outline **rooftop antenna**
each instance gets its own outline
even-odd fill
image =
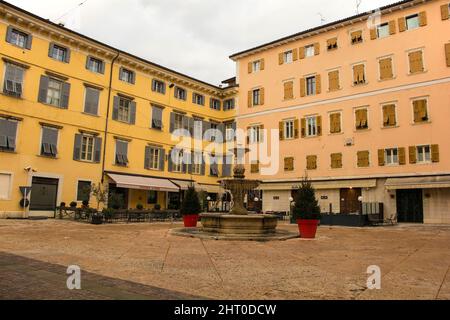
[[[54,20],[54,21],[59,22],[60,20],[79,8],[85,4],[88,0],[85,0],[83,1],[76,6],[77,7],[72,8],[63,14],[59,17],[55,19]]]
[[[326,21],[326,20],[322,14],[320,13],[317,14],[320,16],[321,21],[321,25],[323,25]]]
[[[359,14],[359,9],[361,5],[362,1],[363,0],[356,0],[356,13]]]

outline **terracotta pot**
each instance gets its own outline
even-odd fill
[[[306,239],[314,239],[316,236],[317,229],[320,222],[320,220],[305,220],[299,219],[298,218],[297,223],[299,227],[300,237]]]
[[[184,226],[187,228],[196,228],[199,219],[199,215],[197,214],[195,215],[185,215],[183,216]]]

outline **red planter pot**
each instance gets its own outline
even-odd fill
[[[199,215],[185,215],[183,216],[184,226],[187,228],[196,228],[199,219]]]
[[[306,220],[298,219],[297,222],[299,227],[300,237],[306,239],[314,239],[316,236],[317,229],[320,222],[319,220]]]

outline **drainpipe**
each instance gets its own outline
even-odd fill
[[[103,185],[104,181],[105,171],[106,151],[108,139],[109,119],[112,89],[113,71],[114,65],[120,55],[120,51],[118,51],[116,56],[113,59],[111,63],[110,74],[108,93],[108,98],[107,109],[105,125],[104,135],[105,139],[103,148],[102,167],[102,173],[101,182]]]

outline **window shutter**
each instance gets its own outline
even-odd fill
[[[427,16],[426,11],[423,11],[419,13],[419,25],[422,27],[427,25]]]
[[[96,163],[100,163],[101,159],[102,142],[102,138],[96,137],[94,140],[94,162]]]
[[[89,66],[91,59],[91,58],[89,55],[86,59],[86,63],[85,67],[88,71],[89,70]]]
[[[445,51],[446,59],[447,67],[450,67],[450,43],[446,43],[448,44],[445,44]]]
[[[360,129],[361,127],[361,123],[362,119],[361,114],[361,110],[355,110],[355,125],[356,129]]]
[[[368,126],[368,111],[367,109],[363,109],[362,111],[361,109],[361,124],[363,128],[367,128]]]
[[[136,102],[134,101],[130,101],[130,124],[133,124],[133,126],[136,122]]]
[[[159,169],[160,171],[164,171],[165,169],[165,159],[166,155],[165,154],[165,149],[161,148],[160,150],[159,148]]]
[[[248,106],[250,109],[253,105],[253,91],[248,91]]]
[[[47,76],[43,76],[42,74],[40,81],[39,93],[38,100],[41,103],[46,103],[47,101],[47,94],[49,82],[49,78]]]
[[[84,112],[90,114],[97,115],[98,113],[99,95],[99,91],[94,89],[86,88],[85,107]]]
[[[329,78],[329,90],[332,91],[339,90],[339,71],[337,70],[335,71],[329,72],[328,76]]]
[[[253,62],[249,62],[248,65],[248,72],[250,75],[253,71]],[[193,99],[195,102],[195,98],[194,100],[195,95],[193,95]]]
[[[294,98],[293,93],[293,82],[291,81],[284,83],[284,98],[285,100],[289,99],[293,99]]]
[[[202,153],[201,159],[202,163],[201,164],[201,175],[204,176],[205,176],[206,172],[206,164],[205,159],[203,154]]]
[[[73,159],[76,160],[80,160],[81,146],[82,135],[80,134],[76,134],[75,137],[74,146],[74,150]]]
[[[62,82],[61,104],[61,108],[67,109],[69,104],[70,91],[71,87],[70,83],[64,82],[63,84]]]
[[[336,114],[331,114],[329,115],[330,127],[330,132],[331,134],[336,133],[336,122],[335,117],[336,119]]]
[[[150,154],[151,148],[150,146],[146,146],[145,148],[144,159],[144,169],[149,169],[150,167]]]
[[[50,42],[49,47],[48,55],[51,59],[53,56],[54,43],[51,43]]]
[[[12,41],[12,36],[13,28],[12,26],[8,26],[7,29],[6,38],[6,42],[11,43]]]
[[[283,65],[284,63],[284,53],[279,53],[279,65]]]
[[[103,74],[105,73],[105,61],[103,61],[101,62],[100,73]]]
[[[172,157],[174,150],[173,148],[172,151],[171,149],[168,155],[168,171],[171,172],[173,171],[173,164]]]
[[[71,52],[70,48],[66,47],[65,49],[66,49],[65,61],[66,63],[70,63],[71,53]]]
[[[112,119],[114,120],[118,120],[119,103],[120,100],[118,96],[115,96],[113,100],[113,106]]]
[[[260,88],[260,105],[264,105],[265,103],[265,90],[264,88]]]
[[[449,5],[447,4],[445,4],[441,6],[441,19],[444,20],[448,20],[449,18]]]
[[[265,70],[265,59],[261,59],[260,62],[260,67],[261,71]]]
[[[341,115],[342,114],[339,113],[335,114],[335,133],[340,133],[342,131],[341,124]]]
[[[399,32],[403,32],[406,31],[406,18],[404,17],[402,17],[398,19],[399,31]]]
[[[398,148],[399,164],[401,165],[405,165],[406,163],[406,149],[402,147],[403,148]]]
[[[299,47],[299,59],[305,59],[305,49],[306,51],[305,47],[301,47],[300,49]]]
[[[389,20],[389,31],[390,35],[394,35],[396,32],[396,24],[395,20],[391,20],[390,22]]]
[[[299,121],[300,120],[296,119],[294,121],[294,138],[297,139],[299,138]]]
[[[298,59],[298,49],[293,49],[293,61],[297,61]]]
[[[379,63],[380,63],[380,76],[381,80],[391,79],[393,78],[392,59],[393,58],[388,58],[384,59],[381,59]]]
[[[436,145],[431,145],[431,154],[432,162],[434,163],[438,163],[440,161],[439,146],[440,145],[434,144]]]
[[[284,140],[284,131],[285,123],[286,122],[283,121],[279,122],[279,140],[282,141]]]
[[[315,43],[314,46],[314,51],[315,55],[319,55],[320,53],[320,43]]]
[[[304,118],[302,119],[301,120],[301,136],[302,138],[306,137],[306,119]]]
[[[415,146],[410,146],[409,149],[409,162],[410,164],[414,164],[417,163],[417,159],[416,148]]]
[[[379,149],[378,152],[378,162],[379,166],[384,166],[385,164],[385,150],[383,149]]]
[[[371,40],[373,40],[377,39],[377,30],[376,28],[372,28],[371,30],[370,28],[370,34]]]
[[[318,74],[316,76],[316,94],[321,94],[322,89],[321,82],[321,76],[322,75]]]
[[[417,51],[409,53],[410,67],[410,73],[422,72],[424,71],[423,62],[423,58],[422,51]]]
[[[306,95],[306,80],[305,78],[301,78],[300,81],[300,95],[301,97],[305,97]]]
[[[320,136],[322,135],[322,116],[317,116],[317,135]]]
[[[131,74],[131,84],[133,84],[133,86],[136,82],[136,72],[132,71]]]

